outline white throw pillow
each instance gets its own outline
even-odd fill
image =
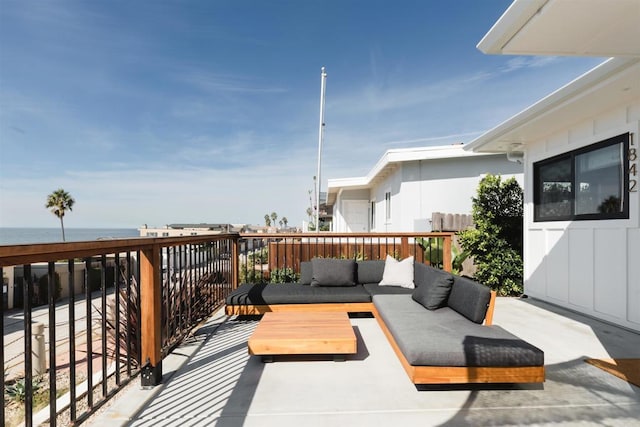
[[[413,280],[414,276],[414,257],[411,256],[399,262],[388,254],[385,261],[385,266],[382,280],[379,284],[379,286],[397,286],[410,289],[414,289],[415,288]]]

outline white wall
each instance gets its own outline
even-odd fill
[[[573,126],[526,146],[525,219],[525,294],[539,298],[640,332],[640,192],[629,193],[630,219],[624,220],[533,222],[533,163],[628,132],[632,133],[632,140],[637,151],[640,151],[638,136],[640,132],[640,99]]]
[[[471,214],[471,198],[475,196],[478,184],[483,175],[489,173],[501,175],[505,179],[515,176],[519,183],[523,186],[523,166],[507,160],[505,155],[483,156],[403,162],[384,178],[374,183],[370,190],[342,190],[338,195],[334,209],[334,230],[338,232],[347,231],[343,211],[342,200],[360,200],[375,201],[376,209],[375,222],[370,230],[378,232],[392,232],[425,231],[416,229],[416,220],[430,220],[433,212],[437,212],[467,214]],[[391,191],[391,219],[386,221],[385,194]]]

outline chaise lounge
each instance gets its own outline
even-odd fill
[[[274,311],[324,311],[369,312],[374,315],[409,377],[416,384],[475,383],[533,383],[544,382],[544,352],[491,322],[495,301],[495,292],[476,282],[408,259],[400,263],[388,257],[386,261],[363,261],[328,259],[317,259],[301,263],[300,283],[266,284],[242,284],[226,298],[226,311],[227,315],[254,315]],[[411,262],[409,278],[407,262]]]

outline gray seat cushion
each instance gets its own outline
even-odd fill
[[[226,304],[231,305],[260,305],[283,304],[348,303],[352,303],[371,302],[371,295],[360,285],[345,287],[315,287],[292,283],[284,283],[282,284],[244,284],[240,286],[229,295],[226,300]]]
[[[447,305],[470,320],[476,323],[482,323],[485,317],[491,295],[490,289],[486,286],[480,284],[472,280],[459,276],[454,276],[453,286],[448,300]]]
[[[415,290],[413,289],[405,288],[397,286],[381,286],[377,283],[364,283],[363,285],[365,289],[370,295],[387,294],[397,295],[398,294],[410,294]]]
[[[414,366],[458,366],[497,367],[540,366],[544,364],[544,353],[536,347],[522,340],[498,326],[484,326],[471,322],[455,311],[447,307],[432,311],[427,310],[408,295],[377,295],[372,298],[376,309],[408,362]]]

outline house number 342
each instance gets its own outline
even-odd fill
[[[637,163],[636,161],[638,157],[637,150],[634,146],[629,148],[628,158],[630,163],[629,168],[629,192],[638,192],[638,181],[637,177],[638,173],[637,168]],[[633,145],[633,142],[630,143]]]

